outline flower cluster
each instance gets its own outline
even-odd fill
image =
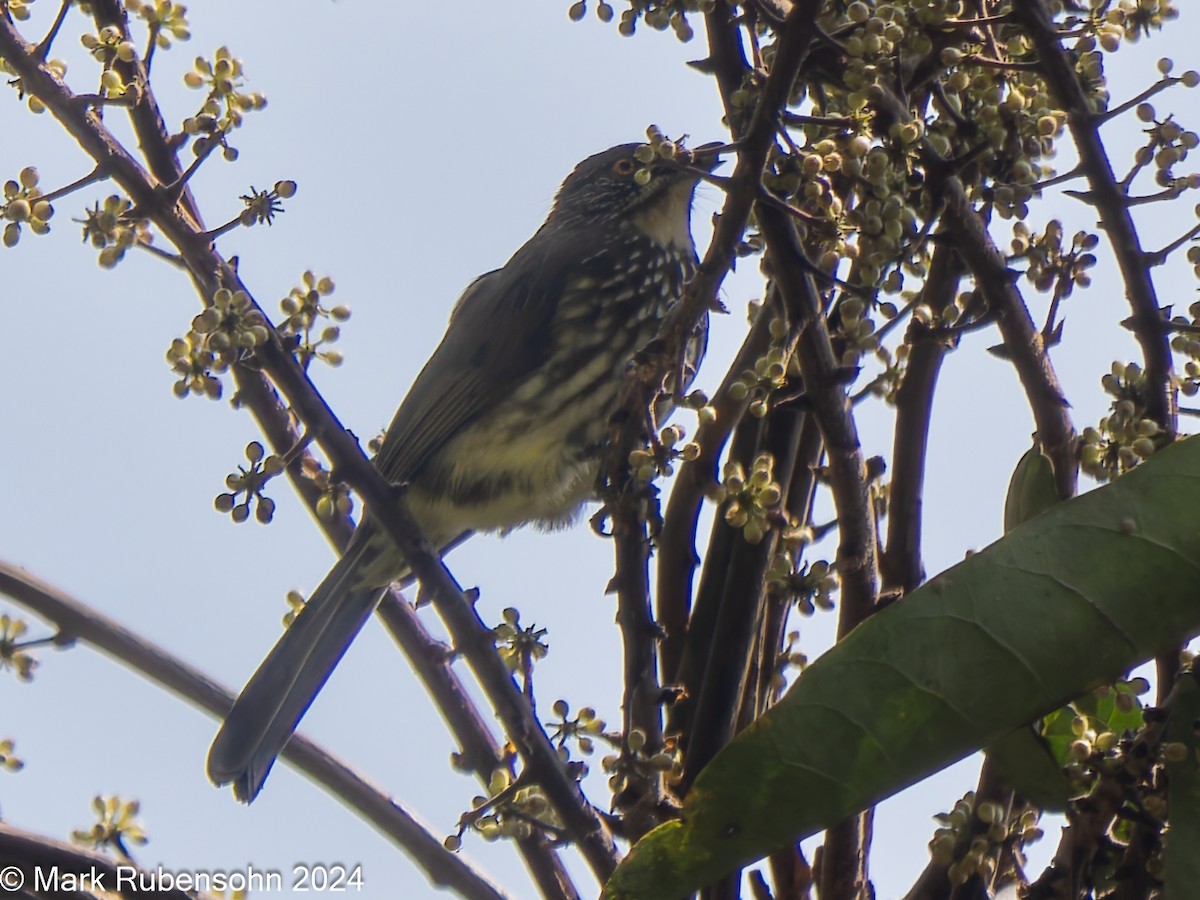
[[[143,827],[137,820],[140,810],[140,801],[123,801],[117,796],[97,796],[93,799],[92,807],[97,816],[97,822],[87,829],[75,829],[70,836],[73,842],[96,850],[113,849],[123,858],[130,859],[129,845],[143,845],[149,842]]]
[[[301,364],[306,369],[313,359],[319,359],[331,366],[339,366],[343,360],[342,353],[329,347],[340,338],[340,325],[351,317],[350,307],[340,304],[327,306],[323,300],[334,292],[336,286],[330,277],[316,277],[312,271],[306,271],[302,276],[301,285],[292,288],[287,296],[279,303],[285,317],[277,327],[281,336],[290,340],[294,353]]]
[[[229,474],[226,478],[226,486],[230,492],[218,494],[213,504],[219,512],[230,515],[235,524],[248,521],[253,505],[256,520],[263,524],[269,523],[273,517],[276,503],[262,493],[267,483],[284,470],[283,458],[273,455],[267,456],[262,445],[256,441],[248,444],[245,453],[250,467],[238,466],[238,472]]]
[[[153,242],[146,219],[136,215],[129,199],[116,195],[111,195],[104,200],[96,202],[90,209],[86,210],[83,224],[83,239],[99,250],[98,261],[103,268],[114,268],[124,257],[129,248],[137,246],[147,247]]]
[[[225,158],[231,161],[237,158],[237,151],[227,143],[228,134],[241,125],[245,114],[265,107],[267,100],[260,92],[243,92],[244,73],[241,61],[233,57],[227,47],[219,47],[211,61],[199,56],[195,59],[193,70],[184,75],[184,84],[193,89],[208,88],[209,93],[199,112],[183,122],[184,133],[197,137],[192,146],[196,156],[203,156],[220,146]]]
[[[3,187],[3,198],[0,204],[0,219],[8,220],[3,231],[3,242],[6,247],[14,247],[19,241],[22,227],[27,227],[35,234],[42,235],[50,230],[49,221],[54,212],[52,205],[42,197],[42,193],[38,186],[38,170],[29,165],[21,170],[16,180],[6,181]]]
[[[741,530],[746,541],[752,544],[758,544],[781,516],[782,488],[773,478],[774,457],[769,453],[763,452],[755,458],[748,477],[740,462],[732,460],[725,463],[722,491],[726,504],[724,514],[725,521],[733,528]]]
[[[222,394],[222,385],[219,376],[269,338],[270,330],[265,318],[244,291],[222,288],[215,291],[210,305],[193,319],[191,330],[182,338],[175,339],[166,353],[167,361],[180,378],[174,385],[174,392],[180,399],[194,393],[218,400]]]
[[[1105,392],[1113,397],[1110,413],[1095,426],[1085,428],[1080,439],[1080,464],[1083,471],[1099,481],[1107,481],[1132,468],[1155,452],[1162,437],[1160,428],[1154,420],[1145,417],[1147,381],[1144,370],[1135,363],[1114,362],[1110,372],[1100,379]]]
[[[26,643],[22,640],[28,629],[28,625],[25,620],[13,618],[6,614],[0,614],[0,670],[12,669],[21,681],[31,681],[38,662],[27,652]]]

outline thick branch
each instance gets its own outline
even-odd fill
[[[715,625],[705,658],[702,681],[693,714],[681,790],[686,791],[700,771],[735,735],[740,721],[744,723],[743,699],[757,692],[747,692],[756,648],[762,657],[759,664],[773,665],[778,648],[766,646],[763,637],[767,592],[766,575],[777,549],[780,529],[774,528],[757,544],[748,543],[741,535],[734,538],[730,563],[723,573]],[[760,423],[746,422],[752,432],[758,432],[754,456],[768,451],[775,461],[774,476],[785,496],[790,487],[806,414],[793,409],[777,409]],[[762,710],[749,711],[750,718]]]
[[[760,205],[758,215],[770,256],[772,271],[790,316],[803,327],[796,355],[803,376],[808,403],[822,431],[830,470],[830,484],[838,516],[839,538],[837,565],[841,587],[841,607],[838,632],[839,640],[870,614],[876,600],[877,582],[876,537],[867,471],[840,365],[834,353],[818,294],[806,265],[803,251],[791,220],[776,210]]]
[[[616,809],[623,814],[623,836],[634,841],[661,822],[663,779],[662,771],[633,764],[635,752],[648,756],[663,750],[664,742],[656,640],[657,632],[651,610],[649,571],[650,539],[646,515],[648,505],[657,501],[652,487],[635,481],[629,461],[630,454],[652,436],[655,424],[651,412],[662,380],[637,377],[652,372],[654,367],[636,364],[622,391],[620,404],[610,429],[610,440],[602,461],[599,482],[615,545],[615,572],[608,589],[617,596],[617,621],[623,642],[622,757],[627,765],[627,786],[616,799]],[[629,736],[636,731],[642,736],[641,746],[631,749]]]
[[[672,311],[660,332],[669,348],[682,348],[704,312],[713,306],[721,283],[736,259],[736,248],[747,225],[778,124],[779,111],[783,109],[815,33],[815,19],[822,5],[821,0],[807,0],[792,7],[785,21],[771,71],[749,124],[742,133],[735,129],[738,146],[738,162],[727,183],[725,203],[718,217],[711,242],[681,301]],[[713,63],[717,71],[723,98],[735,88],[746,68],[732,19],[732,7],[719,3],[714,10],[705,14]]]
[[[764,305],[760,310],[738,353],[711,401],[716,413],[715,421],[700,426],[694,439],[701,451],[696,458],[683,464],[676,475],[658,539],[656,611],[658,624],[663,633],[660,647],[663,677],[668,683],[678,678],[690,611],[694,574],[698,561],[695,546],[696,525],[707,488],[717,483],[719,458],[726,442],[748,406],[750,398],[734,399],[729,388],[768,350],[770,339],[769,326],[773,313]]]
[[[874,518],[870,503],[866,474],[849,403],[833,374],[837,370],[816,291],[801,260],[806,258],[786,214],[760,202],[756,211],[773,260],[773,276],[795,320],[804,326],[799,357],[806,390],[829,452],[842,539],[837,563],[843,580],[840,636],[868,615],[875,602],[876,582]],[[737,181],[749,148],[763,151],[753,172],[746,171],[739,186],[746,201],[757,198],[765,155],[774,140],[774,133],[816,33],[816,18],[823,4],[810,0],[791,6],[784,21],[771,70],[745,135],[737,134],[738,111],[729,103],[733,91],[739,88],[746,66],[728,10],[721,9],[705,15],[714,66],[728,119],[743,147],[733,181]],[[866,845],[860,839],[866,833],[867,819],[859,817],[857,825],[846,824],[855,835],[829,833],[826,844],[827,870],[833,878],[823,881],[821,894],[830,900],[856,892],[866,879]],[[846,884],[843,876],[847,867],[854,869],[853,884]]]
[[[918,586],[924,578],[921,545],[923,487],[934,391],[942,363],[951,345],[935,336],[915,317],[910,324],[906,341],[911,348],[906,368],[896,395],[896,421],[894,433],[888,517],[887,547],[880,558],[884,589],[908,592]],[[956,251],[944,243],[937,243],[933,254],[928,277],[922,289],[922,301],[938,314],[954,303],[962,273]]]
[[[670,709],[669,731],[681,735],[686,759],[691,755],[690,737],[695,731],[693,724],[713,645],[719,640],[717,628],[728,574],[732,567],[736,548],[743,543],[737,531],[719,514],[713,524],[704,558],[704,563],[675,678],[682,691],[682,699]],[[753,460],[761,421],[754,418],[743,417],[734,431],[730,447],[730,459]],[[692,769],[691,777],[698,773],[698,769]]]
[[[131,898],[144,897],[146,892],[139,890],[141,883],[154,884],[154,872],[143,870],[127,861],[118,862],[105,855],[47,837],[20,830],[0,821],[0,868],[5,874],[3,893],[16,897],[34,897],[46,900],[94,900],[96,896]],[[204,892],[156,886],[153,894],[166,900],[218,900],[214,895]],[[82,889],[35,889],[35,885],[44,883],[51,872],[57,873],[56,884],[68,884],[67,876],[75,876]],[[18,870],[23,877],[24,891],[15,887],[11,870]]]
[[[199,708],[220,719],[233,704],[233,694],[200,671],[92,608],[19,568],[0,561],[0,591],[57,628],[56,643],[64,646],[77,640],[90,645]],[[441,839],[427,831],[413,816],[345,763],[298,733],[281,753],[283,758],[343,801],[402,848],[425,873],[432,883],[466,892],[464,896],[497,900],[504,895],[481,875],[443,847]]]
[[[760,204],[756,213],[767,245],[774,277],[790,314],[804,326],[796,356],[801,370],[811,410],[821,430],[827,453],[831,488],[838,519],[839,541],[836,564],[841,586],[838,636],[841,640],[871,613],[876,601],[878,585],[875,519],[864,457],[858,436],[853,411],[830,339],[817,290],[805,262],[804,254],[792,221],[776,209]],[[870,810],[827,831],[822,865],[820,894],[829,898],[858,897],[865,890]]]
[[[1074,495],[1077,481],[1077,465],[1074,454],[1074,432],[1067,403],[1042,338],[1015,283],[1016,274],[1011,271],[948,161],[942,158],[927,140],[921,140],[920,153],[927,172],[929,191],[943,202],[944,231],[950,238],[991,310],[997,314],[998,326],[1010,358],[1024,389],[1034,417],[1040,442],[1053,463],[1059,496],[1065,499]],[[910,121],[910,114],[900,99],[881,86],[871,88],[870,98],[883,124]]]
[[[1148,415],[1172,435],[1177,429],[1176,391],[1173,385],[1171,351],[1149,265],[1129,209],[1127,192],[1118,184],[1099,132],[1104,116],[1092,113],[1076,73],[1072,57],[1062,46],[1058,32],[1043,0],[1013,4],[1013,16],[1026,30],[1038,53],[1040,70],[1058,104],[1067,114],[1067,123],[1079,155],[1081,168],[1088,180],[1090,201],[1096,208],[1124,281],[1127,299],[1133,311],[1134,331],[1142,348],[1147,378],[1151,388],[1147,395]]]
[[[617,504],[612,505],[616,559],[616,573],[614,580],[618,601],[617,617],[621,630],[624,648],[623,736],[627,737],[635,728],[645,736],[644,752],[649,755],[660,751],[663,746],[661,691],[658,680],[655,647],[656,631],[651,613],[649,579],[649,537],[641,511],[642,499],[629,491]],[[657,771],[638,776],[636,801],[631,806],[623,802],[625,837],[633,841],[659,823],[658,815],[662,793],[662,773]]]
[[[815,21],[823,3],[812,0],[790,6],[782,25],[772,67],[747,125],[744,111],[731,105],[730,98],[749,71],[731,8],[721,3],[704,15],[710,51],[709,63],[716,75],[727,117],[739,146],[737,167],[728,182],[726,200],[707,253],[681,307],[689,304],[699,310],[704,297],[712,295],[734,259],[736,244],[740,239],[760,191],[762,173],[779,124],[779,120],[816,33]],[[717,619],[720,593],[714,580],[722,577],[732,549],[732,530],[719,521],[714,529],[702,579],[701,593],[706,579],[713,584],[712,602],[700,610],[700,597],[680,654],[677,678],[694,692],[699,689],[706,656]],[[690,710],[678,710],[674,718],[682,723],[690,717]],[[682,502],[678,511],[696,513]],[[679,605],[678,595],[671,602]]]

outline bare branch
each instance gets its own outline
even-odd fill
[[[943,360],[954,344],[933,334],[918,320],[913,318],[905,341],[911,346],[908,362],[896,394],[897,411],[893,445],[887,544],[880,561],[884,588],[906,593],[919,585],[925,577],[921,546],[923,486],[934,392]],[[921,301],[938,314],[954,303],[962,275],[962,265],[953,247],[940,242],[935,248],[929,274],[921,294]]]
[[[18,567],[0,561],[0,591],[57,628],[56,642],[62,646],[78,640],[100,651],[218,719],[224,716],[233,703],[233,694],[199,670],[94,609]],[[427,831],[410,813],[348,765],[302,735],[295,734],[281,756],[346,804],[407,852],[433,883],[465,892],[464,896],[500,900],[504,895],[456,854],[446,851],[440,838]]]
[[[94,900],[96,896],[131,898],[143,897],[148,892],[140,889],[143,884],[154,885],[153,894],[171,900],[219,900],[216,896],[206,892],[185,890],[174,887],[160,887],[154,872],[141,869],[126,861],[117,862],[108,856],[51,838],[20,830],[0,821],[0,867],[5,873],[5,892],[17,897],[46,897],[53,896],[54,900]],[[52,894],[39,890],[34,894],[34,886],[45,881],[49,872],[58,873],[57,882],[64,885],[68,883],[68,876],[75,876],[81,886],[80,890],[59,889]],[[9,872],[19,872],[26,890],[13,887],[14,881]]]

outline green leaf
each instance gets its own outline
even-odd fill
[[[1052,463],[1036,443],[1018,462],[1011,477],[1004,510],[1004,529],[1006,534],[1059,501]]]
[[[996,775],[1001,781],[1044,810],[1061,811],[1065,809],[1071,795],[1070,784],[1062,769],[1063,764],[1049,746],[1046,740],[1027,725],[1013,731],[988,747],[985,752],[994,765]]]
[[[1165,896],[1169,898],[1194,896],[1200,881],[1200,765],[1197,754],[1199,743],[1195,724],[1200,718],[1200,689],[1193,677],[1184,674],[1175,688],[1177,692],[1168,725],[1168,740],[1184,744],[1188,749],[1187,758],[1177,763],[1168,763],[1168,801],[1170,813],[1170,826],[1166,838]]]
[[[866,807],[1115,679],[1158,651],[1200,631],[1200,438],[1176,442],[1112,484],[1054,506],[865,622],[805,670],[783,700],[739,735],[700,774],[684,803],[681,819],[649,832],[632,850],[605,887],[608,900],[675,900],[737,868]]]
[[[1044,809],[1058,811],[1064,810],[1071,794],[1071,786],[1062,769],[1066,761],[1065,748],[1052,747],[1040,732],[1027,725],[1013,731],[985,749],[1000,781]],[[1059,501],[1052,463],[1036,443],[1019,460],[1010,479],[1004,511],[1004,530],[1007,534]]]

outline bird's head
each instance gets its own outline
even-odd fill
[[[628,143],[609,148],[582,161],[564,181],[557,195],[552,216],[579,218],[597,224],[606,220],[627,220],[649,232],[669,224],[671,232],[678,232],[680,222],[685,229],[689,219],[692,196],[699,178],[698,171],[711,170],[717,163],[716,154],[700,152],[686,161],[655,156],[646,144]]]

